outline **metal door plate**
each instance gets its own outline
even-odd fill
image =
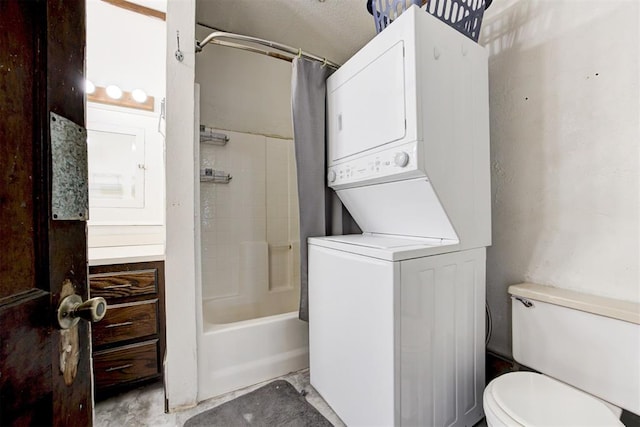
[[[52,156],[52,219],[57,220],[79,220],[84,221],[88,220],[88,186],[87,133],[86,129],[61,116],[51,112],[50,117],[51,150]]]

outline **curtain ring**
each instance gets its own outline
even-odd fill
[[[298,50],[298,58],[301,58],[302,56],[302,50],[300,47]]]
[[[324,68],[327,64],[327,60],[325,57],[323,61],[322,68]]]

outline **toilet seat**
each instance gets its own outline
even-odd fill
[[[493,380],[487,387],[484,394],[484,404],[488,419],[493,418],[493,425],[552,426],[624,426],[620,421],[603,402],[592,396],[558,381],[540,374],[531,372],[513,372],[501,376]]]

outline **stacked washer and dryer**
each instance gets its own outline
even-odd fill
[[[491,244],[490,212],[489,127],[487,57],[485,49],[414,5],[369,43],[328,79],[328,181],[360,227],[364,234],[309,239],[310,369],[311,383],[345,423],[354,426],[395,425],[470,426],[482,419],[485,345],[485,247]]]

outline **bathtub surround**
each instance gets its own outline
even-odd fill
[[[225,171],[233,177],[229,183],[199,182],[200,223],[202,280],[202,302],[211,308],[215,318],[205,313],[205,317],[214,324],[224,324],[288,312],[296,310],[299,297],[298,242],[298,206],[293,140],[215,129],[220,133],[225,133],[231,140],[224,146],[199,144],[199,167]]]
[[[300,310],[300,319],[308,321],[308,297],[307,238],[342,234],[359,233],[353,229],[345,229],[356,222],[347,220],[343,225],[343,218],[351,218],[333,191],[326,186],[325,139],[325,120],[326,80],[333,70],[316,61],[312,61],[301,58],[295,58],[292,63],[293,67],[292,78],[292,110],[299,204],[300,232]]]

